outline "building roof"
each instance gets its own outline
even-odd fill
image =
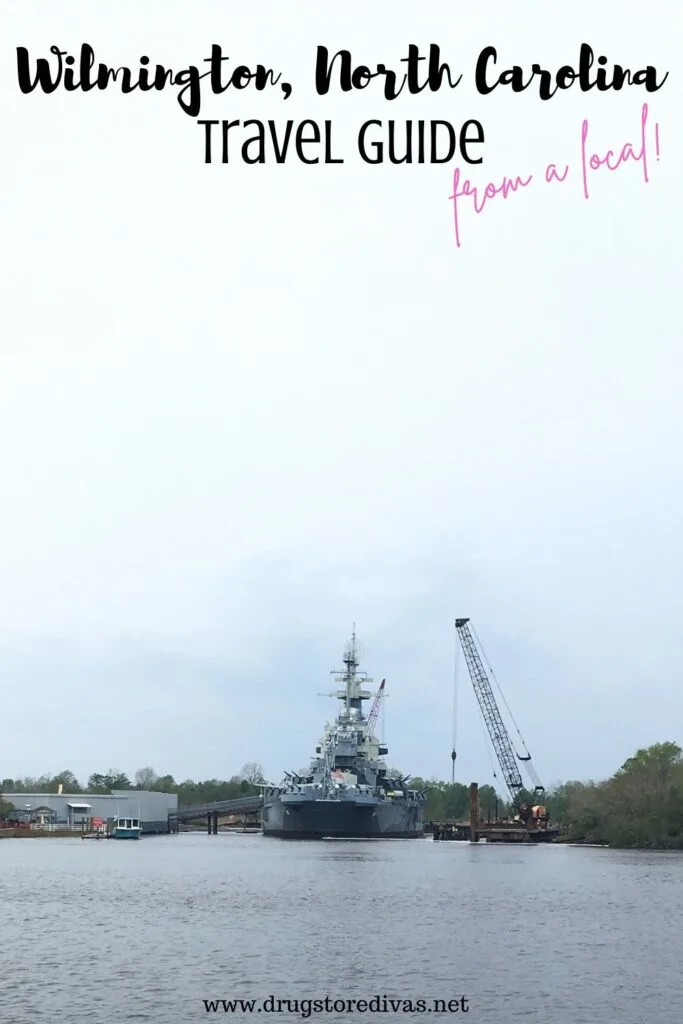
[[[7,790],[3,790],[3,796],[8,799],[15,798],[20,800],[23,798],[30,798],[53,799],[57,798],[71,802],[81,803],[86,800],[93,799],[116,799],[112,794],[103,794],[83,793],[79,794],[59,793],[37,792],[18,792]],[[139,791],[133,790],[125,792],[136,793]]]
[[[110,793],[82,793],[78,794],[68,793],[58,793],[36,792],[27,793],[12,791],[7,789],[2,791],[2,795],[7,799],[15,798],[45,798],[52,799],[56,797],[73,802],[82,802],[86,800],[99,800],[104,799],[113,800],[125,798],[134,798],[148,795],[159,796],[173,796],[177,794],[162,793],[158,791],[149,791],[133,789],[125,790],[114,790]]]

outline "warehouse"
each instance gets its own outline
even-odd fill
[[[6,791],[2,793],[2,799],[12,803],[23,818],[44,827],[86,829],[92,826],[93,819],[107,819],[121,816],[140,817],[143,834],[168,833],[168,813],[177,810],[178,795],[140,790],[114,790],[111,794],[17,793]]]

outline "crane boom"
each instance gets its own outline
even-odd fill
[[[380,686],[374,699],[373,704],[369,713],[367,721],[368,733],[372,734],[376,724],[379,713],[386,680],[382,679]]]
[[[468,618],[459,618],[454,621],[476,697],[478,702],[507,787],[514,805],[518,801],[525,788],[517,760],[530,761],[530,755],[523,757],[516,755],[496,701],[493,690],[471,632]],[[534,795],[542,799],[544,789],[540,785],[535,787]]]

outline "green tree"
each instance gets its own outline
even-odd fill
[[[121,790],[134,788],[126,773],[110,769],[106,777],[110,790]]]
[[[95,773],[91,774],[88,780],[87,791],[96,794],[105,794],[109,793],[113,790],[121,790],[134,788],[126,774],[117,770],[111,769],[105,774]]]
[[[56,793],[59,791],[60,784],[64,793],[72,793],[74,794],[82,792],[80,784],[74,773],[68,770],[64,770],[53,777],[49,783],[49,792]]]
[[[6,800],[1,794],[0,796],[0,818],[4,817],[16,809],[15,805],[10,801]]]
[[[580,842],[603,843],[616,847],[666,849],[683,848],[683,762],[681,749],[676,743],[666,742],[638,750],[610,779],[600,783],[569,783],[550,794],[549,805],[566,825],[568,838]]]
[[[87,784],[87,791],[94,794],[105,794],[109,792],[105,775],[98,773],[94,773],[89,776]]]
[[[652,745],[648,748],[639,749],[634,756],[628,759],[616,774],[614,778],[623,778],[629,776],[649,780],[650,785],[655,785],[671,779],[672,775],[681,763],[682,749],[674,742],[665,742]]]
[[[579,798],[583,790],[588,786],[592,787],[594,783],[582,783],[578,781],[571,781],[555,787],[547,792],[545,802],[553,821],[561,825],[569,822],[570,809]]]
[[[495,789],[487,784],[480,786],[478,791],[480,812],[485,816],[489,814],[494,815],[501,812],[503,801],[501,801]]]
[[[5,789],[15,793],[50,792],[52,778],[47,775],[36,777],[29,777],[19,778],[15,780],[5,780],[8,782],[13,782],[12,788],[3,784]]]
[[[232,799],[247,795],[257,795],[259,790],[257,785],[234,775],[230,780],[224,780],[212,779],[199,782],[188,780],[178,785],[177,790],[179,807],[197,804],[208,803]]]
[[[178,785],[170,774],[155,778],[157,779],[148,787],[153,791],[168,793],[175,793],[178,789]]]

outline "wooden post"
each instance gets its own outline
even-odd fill
[[[474,781],[470,786],[470,842],[475,843],[478,841],[479,809],[478,790],[478,784]]]

